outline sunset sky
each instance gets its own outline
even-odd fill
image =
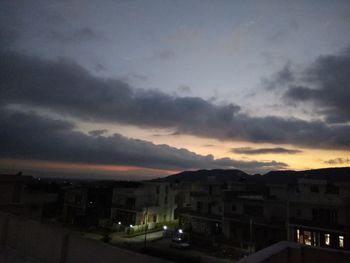
[[[184,170],[222,168],[236,168],[251,173],[260,173],[280,169],[304,169],[350,165],[350,1],[276,1],[214,1],[168,0],[88,1],[9,0],[0,2],[0,172],[16,172],[20,170],[36,175],[73,176],[119,179],[137,179],[158,177]]]

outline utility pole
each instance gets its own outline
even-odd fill
[[[144,220],[145,224],[144,239],[144,249],[146,249],[147,237],[148,224],[147,223],[148,211],[148,207],[146,207],[145,219]]]
[[[287,241],[291,240],[290,239],[290,224],[289,220],[290,222],[289,216],[290,218],[290,202],[289,198],[290,190],[289,185],[287,185],[287,198],[286,202],[287,200],[286,209],[286,231]]]
[[[251,217],[249,221],[249,222],[250,242],[249,254],[252,254],[253,252],[253,248],[252,250],[253,244],[252,246],[253,242],[253,221]]]

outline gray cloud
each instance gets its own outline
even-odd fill
[[[331,159],[323,162],[326,164],[333,165],[345,164],[349,164],[350,163],[350,159],[346,158],[334,158],[336,159]]]
[[[350,149],[350,126],[344,125],[330,126],[320,121],[305,121],[293,118],[286,119],[272,116],[262,117],[253,117],[241,112],[239,106],[232,104],[217,105],[198,97],[179,97],[171,96],[156,90],[143,90],[133,88],[121,80],[96,78],[83,68],[68,60],[49,61],[23,55],[18,53],[2,52],[0,59],[1,82],[0,87],[0,105],[17,104],[43,108],[59,113],[94,122],[116,122],[144,127],[170,128],[175,130],[175,134],[184,133],[198,136],[229,140],[257,142],[265,142],[279,144],[291,144],[310,147]]]
[[[73,30],[69,29],[63,30],[54,29],[50,30],[47,34],[48,39],[54,41],[62,43],[76,43],[78,44],[86,41],[97,40],[101,39],[102,36],[91,29],[92,28],[85,27]]]
[[[89,135],[94,136],[101,136],[109,131],[106,129],[101,129],[99,130],[93,130],[88,132]]]
[[[274,44],[275,44],[284,40],[286,40],[287,37],[292,34],[299,30],[299,25],[297,21],[293,20],[291,20],[289,24],[284,28],[280,29],[272,34],[268,39],[268,41]]]
[[[249,155],[268,154],[295,154],[303,152],[301,150],[289,149],[281,147],[267,148],[256,148],[246,147],[242,147],[240,148],[233,148],[230,150],[234,153]]]
[[[268,90],[272,90],[283,87],[293,81],[294,81],[294,73],[291,68],[291,64],[289,63],[288,62],[285,66],[272,77],[268,79],[263,79],[262,82],[263,86]]]
[[[247,171],[259,171],[271,169],[280,169],[288,167],[285,163],[275,162],[240,161],[227,158],[216,159],[211,155],[204,156],[196,154],[185,149],[179,149],[165,145],[156,145],[150,142],[134,139],[127,138],[119,134],[115,134],[111,136],[101,136],[104,132],[103,130],[92,132],[92,136],[80,132],[74,131],[75,125],[67,121],[57,120],[39,116],[33,113],[16,112],[8,109],[0,109],[0,121],[2,128],[0,131],[0,157],[5,158],[17,158],[72,162],[95,164],[110,164],[129,165],[152,168],[165,169],[221,168],[235,168],[244,169]]]
[[[151,59],[155,59],[168,60],[174,57],[175,56],[175,52],[171,50],[167,50],[165,49],[163,50],[159,50],[154,52],[153,57],[152,55]]]
[[[349,101],[350,95],[350,47],[336,55],[322,56],[315,60],[311,65],[307,67],[299,74],[296,72],[291,72],[292,75],[287,75],[280,80],[288,84],[288,88],[284,95],[284,99],[289,102],[296,103],[303,103],[307,102],[313,104],[316,112],[321,115],[325,116],[325,120],[329,123],[346,123],[350,121],[350,105]],[[278,83],[279,81],[275,78]]]
[[[180,93],[184,93],[186,94],[191,93],[191,88],[187,85],[181,85],[180,86],[179,85],[177,89]]]
[[[7,28],[2,28],[0,25],[0,49],[5,49],[9,48],[18,40],[19,36],[18,32],[16,30]]]

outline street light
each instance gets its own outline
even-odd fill
[[[121,225],[121,222],[119,220],[118,225]]]
[[[163,226],[163,230],[167,230],[168,227],[165,225]]]
[[[184,230],[180,229],[177,231],[181,234],[184,232],[182,231]]]

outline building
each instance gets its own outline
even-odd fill
[[[214,182],[198,182],[196,183],[187,183],[187,193],[189,196],[190,203],[183,207],[179,212],[179,217],[180,225],[188,231],[190,231],[193,239],[194,235],[198,235],[200,239],[206,239],[213,241],[216,237],[222,233],[222,224],[223,202],[223,191],[226,187],[225,183]]]
[[[110,218],[112,196],[113,190],[113,183],[96,182],[91,184],[64,187],[64,196],[63,213],[62,217],[64,222],[74,224],[88,226],[97,226],[101,220],[106,220]]]
[[[250,253],[259,250],[279,241],[284,240],[290,240],[306,245],[320,247],[349,250],[350,219],[349,214],[350,202],[350,185],[345,182],[340,182],[329,180],[321,180],[309,178],[301,178],[294,184],[272,184],[266,185],[265,190],[260,192],[246,191],[226,191],[224,195],[224,206],[223,231],[230,244],[246,250]]]
[[[154,228],[157,223],[166,222],[174,220],[174,215],[176,207],[175,201],[176,191],[173,183],[159,182],[128,182],[118,186],[113,189],[113,193],[111,215],[113,222],[118,223],[124,226],[129,226],[131,225],[136,228],[147,224],[148,228]]]
[[[287,198],[289,209],[289,221],[290,239],[302,244],[321,247],[350,250],[350,183],[346,182],[336,182],[328,180],[300,179],[297,186],[293,192],[290,192]]]
[[[272,196],[257,192],[251,191],[237,191],[229,190],[224,193],[223,233],[226,238],[226,243],[250,252],[255,251],[268,246],[278,241],[286,239],[286,215],[287,213],[285,203]]]
[[[20,173],[17,174],[4,174],[0,175],[0,210],[6,212],[13,214],[35,219],[41,219],[44,211],[46,207],[50,204],[56,203],[57,199],[57,194],[48,192],[38,191],[33,190],[31,186],[39,180],[29,176],[24,176]]]

